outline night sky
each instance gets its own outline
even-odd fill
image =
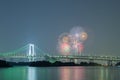
[[[100,55],[114,55],[114,56],[118,55],[120,56],[120,9],[120,1],[118,0],[0,0],[0,52],[7,52],[12,51],[25,45],[29,43],[32,43],[36,45],[44,51],[49,53],[53,53],[56,54],[57,52],[58,37],[63,33],[65,32],[69,32],[72,28],[76,26],[80,26],[84,28],[84,29],[88,34],[88,38],[84,43],[85,48],[84,51],[85,54]]]

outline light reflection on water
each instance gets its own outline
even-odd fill
[[[0,80],[120,80],[120,68],[114,67],[13,67],[9,68],[0,68]]]
[[[60,72],[59,70],[60,74],[60,80],[83,80],[84,76],[84,68],[79,68],[81,69],[77,68],[73,69],[73,66],[72,68],[70,67],[64,67],[60,68]]]
[[[36,68],[32,67],[28,67],[28,73],[27,71],[28,75],[28,80],[36,80],[36,76],[37,76],[36,72]]]
[[[100,70],[100,75],[98,79],[101,80],[105,80],[103,79],[108,80],[108,68],[102,69],[101,67]]]

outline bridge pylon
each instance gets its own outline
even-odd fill
[[[29,44],[29,49],[28,56],[35,56],[36,55],[35,52],[35,48],[34,44]]]

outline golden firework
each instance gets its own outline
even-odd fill
[[[86,40],[88,36],[86,32],[82,32],[80,35],[80,40],[84,41],[85,40]]]
[[[68,43],[69,41],[69,37],[68,36],[64,36],[62,40],[63,42]]]

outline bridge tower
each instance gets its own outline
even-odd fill
[[[35,48],[34,45],[35,44],[29,44],[29,49],[28,56],[35,56],[35,49],[33,48]]]

